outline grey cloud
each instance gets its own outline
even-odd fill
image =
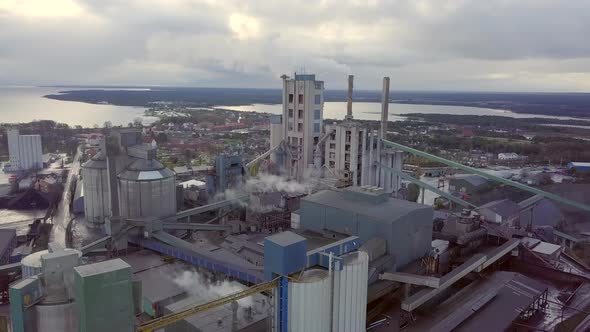
[[[0,84],[156,84],[202,86],[272,87],[279,84],[278,75],[305,67],[327,81],[330,88],[343,88],[347,74],[355,73],[358,88],[379,88],[380,76],[390,75],[399,89],[569,90],[582,91],[589,88],[586,82],[590,75],[590,44],[586,39],[590,32],[590,3],[585,1],[517,0],[396,0],[321,0],[303,3],[295,1],[171,0],[76,0],[83,13],[74,17],[28,17],[0,8]],[[235,32],[230,25],[230,16],[238,14]]]

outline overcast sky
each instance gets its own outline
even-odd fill
[[[388,0],[288,0],[11,0],[0,0],[0,84],[83,84],[245,87],[280,87],[280,74],[306,71],[325,81],[328,88],[345,88],[347,74],[355,74],[355,89],[379,89],[382,76],[391,76],[391,89],[411,90],[564,91],[590,92],[590,0],[454,0]]]

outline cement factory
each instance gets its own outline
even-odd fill
[[[102,140],[98,153],[81,165],[78,183],[83,193],[84,224],[88,231],[81,247],[71,248],[50,242],[48,249],[24,257],[20,262],[0,266],[1,275],[17,275],[9,290],[12,332],[187,331],[399,331],[525,331],[541,325],[552,314],[547,308],[557,284],[582,285],[590,280],[583,272],[576,274],[558,269],[557,264],[567,256],[561,246],[548,242],[520,223],[497,221],[487,215],[491,207],[479,207],[417,179],[403,171],[404,158],[410,154],[433,160],[449,167],[510,186],[589,212],[590,206],[404,146],[387,140],[390,79],[383,78],[381,121],[375,127],[353,119],[353,75],[348,78],[347,114],[344,120],[327,123],[323,115],[324,83],[311,74],[296,74],[292,77],[283,75],[283,114],[270,117],[270,150],[247,163],[239,156],[219,155],[203,183],[194,188],[180,184],[177,174],[158,161],[157,148],[144,142],[140,129],[114,129]],[[443,216],[431,206],[405,200],[399,194],[412,182],[453,202],[456,208]],[[187,191],[194,191],[199,205],[183,208]],[[276,172],[261,172],[262,165],[275,165]],[[571,299],[578,290],[573,286]]]

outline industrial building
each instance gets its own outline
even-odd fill
[[[408,182],[408,175],[401,173],[404,152],[412,149],[386,141],[390,79],[384,79],[381,131],[374,133],[355,122],[352,113],[352,81],[350,77],[348,113],[344,121],[322,127],[323,83],[315,80],[315,75],[296,75],[294,79],[283,78],[283,115],[271,118],[271,149],[254,161],[268,157],[286,165],[284,169],[291,179],[299,179],[310,166],[332,172],[337,180],[349,179],[340,187],[302,193],[278,190],[251,190],[240,195],[218,195],[230,189],[248,188],[241,156],[219,156],[205,183],[194,180],[176,185],[176,175],[157,161],[154,145],[144,143],[138,130],[121,129],[104,138],[103,149],[82,167],[84,207],[90,223],[104,225],[105,234],[75,251],[50,244],[49,250],[28,255],[19,264],[0,267],[3,272],[20,268],[22,277],[10,286],[11,314],[15,332],[60,331],[184,332],[191,331],[345,331],[365,331],[387,321],[391,331],[406,323],[409,331],[439,331],[508,328],[544,311],[549,285],[518,273],[500,270],[518,265],[505,263],[535,261],[537,269],[555,266],[563,253],[553,244],[526,238],[521,230],[505,234],[504,229],[518,225],[511,220],[537,201],[515,206],[502,201],[478,208],[455,197],[456,202],[472,207],[446,217],[442,223],[434,223],[433,207],[393,198],[402,178]],[[194,203],[210,198],[208,203],[177,212],[177,187],[195,188]],[[455,182],[458,192],[476,192],[485,181]]]
[[[176,181],[174,172],[166,168],[156,160],[156,150],[151,144],[144,144],[139,130],[131,129],[122,129],[115,131],[106,139],[101,150],[89,160],[83,164],[81,169],[84,195],[84,206],[85,216],[88,221],[94,223],[104,223],[106,219],[115,216],[121,216],[127,218],[162,217],[170,216],[176,214]],[[113,186],[117,190],[110,190]]]
[[[431,207],[389,197],[382,189],[373,187],[352,187],[342,191],[324,190],[303,198],[299,212],[301,227],[333,238],[354,235],[359,237],[361,244],[375,238],[381,238],[386,241],[387,253],[393,257],[393,266],[400,268],[430,252],[431,248],[433,211]]]
[[[287,148],[284,167],[288,175],[300,181],[303,180],[304,173],[313,163],[313,156],[314,146],[320,138],[323,125],[324,82],[316,80],[315,75],[311,74],[295,74],[293,79],[283,74],[283,103],[282,126],[282,136]]]
[[[449,180],[449,192],[457,192],[469,195],[473,195],[489,190],[491,187],[491,183],[486,179],[480,176],[471,174],[463,174],[459,175],[456,175]]]
[[[520,227],[520,207],[514,202],[508,199],[503,199],[501,200],[493,201],[480,206],[475,210],[486,220],[495,223],[503,225],[507,227]]]
[[[318,169],[324,166],[327,170],[323,176],[337,180],[336,187],[357,186],[364,186],[369,185],[381,187],[388,193],[396,192],[400,189],[401,181],[397,175],[378,169],[374,163],[380,163],[397,171],[401,172],[403,163],[403,152],[393,149],[385,149],[378,143],[381,133],[387,131],[389,95],[389,78],[384,78],[383,85],[383,93],[381,131],[374,131],[364,127],[361,123],[354,121],[353,110],[353,75],[348,76],[347,114],[343,122],[326,124],[325,131],[316,148],[314,164]],[[323,147],[323,157],[320,151]]]
[[[7,130],[8,147],[10,168],[9,166],[7,171],[16,171],[39,170],[43,168],[43,154],[41,136],[37,134],[31,135],[20,135],[19,130],[13,128]]]
[[[568,162],[567,167],[568,171],[572,172],[581,173],[586,173],[590,172],[590,162]]]

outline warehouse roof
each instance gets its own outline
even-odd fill
[[[532,251],[536,253],[547,255],[551,255],[561,250],[561,246],[547,242],[541,242],[533,248]]]
[[[350,211],[351,213],[364,215],[384,221],[392,222],[414,211],[424,209],[432,209],[431,207],[403,200],[391,198],[387,197],[385,201],[379,204],[375,204],[367,200],[351,199],[351,197],[344,192],[328,190],[324,190],[305,197],[300,200],[303,202],[317,204],[331,207],[343,210]]]
[[[508,199],[499,200],[490,202],[485,204],[478,207],[477,210],[488,209],[501,216],[505,217],[509,217],[518,214],[520,210],[519,205],[514,202]]]
[[[568,168],[575,167],[590,167],[590,162],[571,162],[568,164]]]

